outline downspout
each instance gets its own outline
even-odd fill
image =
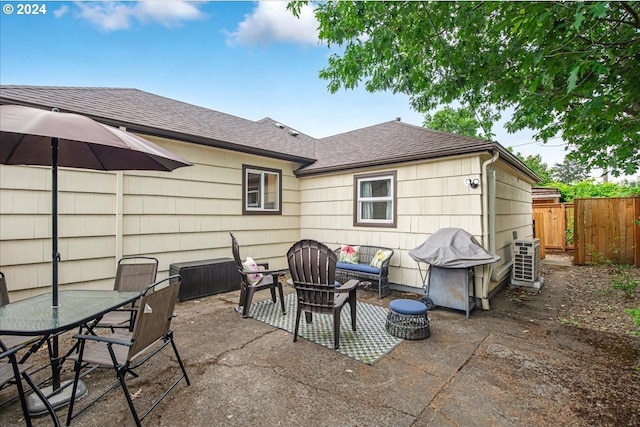
[[[483,230],[482,239],[483,247],[487,249],[490,253],[495,253],[495,193],[494,176],[490,181],[488,175],[488,169],[499,157],[499,152],[495,150],[493,157],[482,164],[482,222],[483,220],[482,229]],[[476,284],[481,279],[481,290],[480,294],[482,307],[483,310],[489,310],[489,300],[488,296],[489,290],[489,285],[493,269],[493,265],[485,265],[482,269],[480,274],[476,271]]]

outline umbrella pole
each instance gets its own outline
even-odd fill
[[[58,297],[58,264],[60,257],[58,250],[58,215],[57,202],[58,182],[57,178],[58,166],[58,148],[59,140],[55,137],[51,137],[52,169],[52,298],[52,309],[56,315],[59,306]],[[52,385],[46,387],[41,390],[44,395],[54,409],[67,405],[71,400],[73,388],[69,387],[73,382],[73,380],[65,381],[63,388],[61,382],[61,375],[62,361],[59,355],[59,343],[58,334],[53,334],[51,338],[51,349],[50,354],[52,374]],[[28,410],[31,415],[39,415],[46,411],[46,407],[40,398],[37,394],[32,394],[27,399],[27,404]],[[77,400],[87,394],[86,388],[80,380],[77,386],[79,391],[76,392]]]
[[[60,256],[58,252],[58,196],[58,178],[58,138],[51,138],[52,158],[52,287],[53,307],[58,308],[58,263]]]
[[[58,252],[58,173],[58,146],[59,140],[55,137],[51,137],[52,159],[52,300],[53,310],[57,310],[59,305],[58,298],[58,263],[60,256]],[[57,390],[60,386],[60,371],[61,369],[59,357],[59,343],[57,333],[52,338],[52,382],[53,390]]]

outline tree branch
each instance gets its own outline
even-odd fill
[[[639,29],[640,29],[640,18],[629,2],[625,1],[624,1],[620,3],[623,8],[632,16],[635,22],[635,27]]]

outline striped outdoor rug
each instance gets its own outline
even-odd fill
[[[388,312],[385,308],[357,301],[356,332],[351,330],[350,310],[347,304],[341,311],[341,328],[339,353],[367,364],[372,364],[396,347],[402,340],[387,333],[385,329],[386,316]],[[286,294],[285,299],[286,315],[282,316],[279,300],[275,305],[270,299],[252,304],[249,315],[255,319],[289,332],[293,334],[295,325],[296,303],[295,294]],[[314,314],[312,324],[307,324],[302,313],[300,321],[299,336],[333,350],[333,317],[329,315],[320,315]]]

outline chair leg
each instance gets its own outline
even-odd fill
[[[278,283],[278,288],[281,305],[282,313],[282,315],[285,315],[286,313],[284,298],[283,290],[282,285],[281,283]]]
[[[249,287],[246,291],[245,299],[243,309],[243,318],[245,318],[249,317],[249,311],[252,301],[255,290],[255,288],[251,287]]]
[[[270,289],[272,301],[274,304],[276,301],[276,299],[275,286],[271,286]]]
[[[241,290],[240,294],[238,307],[242,307],[245,305],[246,291],[246,287],[244,283],[245,282],[241,283]]]
[[[341,308],[337,309],[334,309],[334,348],[336,351],[339,347],[340,329],[340,324]]]
[[[82,366],[81,362],[84,352],[85,344],[85,340],[80,340],[80,346],[76,360],[74,364],[75,375],[74,376],[74,382],[72,388],[72,392],[67,415],[66,426],[69,426],[73,417],[73,409],[77,391],[77,387]]]
[[[353,289],[349,294],[349,302],[351,315],[352,329],[354,331],[356,331],[356,289]]]
[[[26,425],[30,427],[32,426],[31,420],[26,401],[26,397],[21,381],[21,377],[15,354],[10,354],[9,358],[13,369],[15,382],[17,388]]]
[[[296,314],[296,318],[294,332],[294,337],[293,341],[296,342],[297,340],[298,333],[299,327],[299,323],[301,314],[301,310],[299,306],[298,306]]]
[[[44,395],[37,387],[35,383],[25,371],[23,377],[33,391],[36,394],[46,407],[47,411],[52,419],[53,423],[55,427],[60,427],[60,424],[56,414],[48,399]],[[30,420],[25,414],[25,420],[28,420],[26,425],[31,426]]]
[[[137,427],[141,427],[141,422],[139,418],[136,410],[133,403],[132,399],[125,382],[125,378],[127,371],[124,369],[118,369],[116,368],[118,379],[123,390],[124,394]]]
[[[173,339],[173,335],[171,331],[171,343],[175,354],[187,384],[187,386],[190,386],[191,384],[184,365],[182,360],[178,352],[178,350],[174,340]]]

